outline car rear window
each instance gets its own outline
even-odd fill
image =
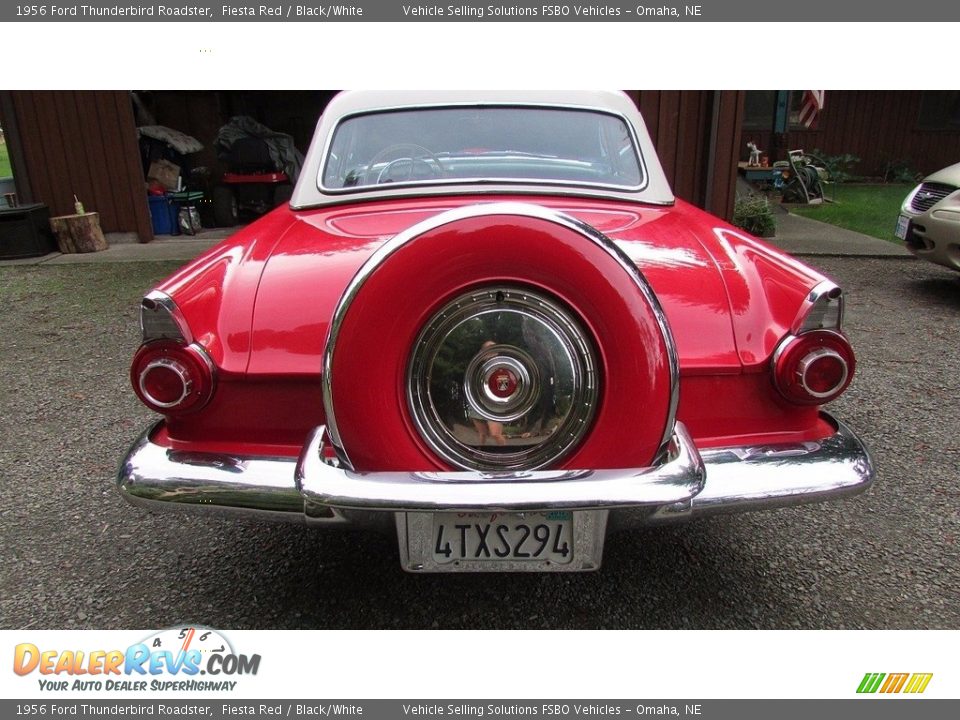
[[[484,106],[424,108],[370,113],[345,118],[335,128],[322,168],[321,185],[324,190],[345,192],[374,186],[484,182],[594,185],[639,190],[644,184],[643,165],[633,133],[623,117],[598,111],[562,108]]]

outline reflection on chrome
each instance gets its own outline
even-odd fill
[[[682,423],[677,423],[666,462],[658,467],[622,470],[555,470],[357,473],[329,464],[329,443],[322,425],[314,431],[298,459],[274,458],[173,451],[150,440],[158,426],[148,429],[134,444],[119,471],[118,485],[125,500],[152,509],[187,509],[218,511],[303,522],[383,528],[393,526],[392,512],[475,510],[609,509],[611,528],[619,529],[726,512],[796,505],[858,494],[871,485],[875,471],[868,451],[847,427],[824,415],[837,429],[831,437],[815,442],[710,449],[698,452]]]
[[[568,452],[588,430],[596,408],[598,389],[597,366],[592,345],[583,330],[566,309],[541,293],[515,286],[495,286],[469,292],[448,303],[428,322],[415,343],[408,370],[408,400],[415,423],[423,438],[440,456],[460,468],[481,470],[534,469],[555,462]]]
[[[143,342],[160,339],[170,339],[189,344],[193,341],[188,325],[176,304],[168,294],[154,289],[142,299],[140,309],[140,326]]]
[[[304,448],[297,467],[297,484],[307,503],[349,509],[418,512],[448,510],[469,512],[491,510],[517,512],[550,509],[592,509],[671,504],[689,499],[702,490],[705,474],[703,463],[685,427],[677,422],[667,458],[661,465],[644,468],[576,471],[523,471],[519,473],[496,473],[492,481],[489,474],[471,470],[447,473],[401,472],[360,473],[332,468],[322,460],[327,442],[324,427],[317,428]]]

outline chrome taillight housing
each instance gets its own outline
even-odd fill
[[[151,410],[170,415],[179,415],[199,410],[208,402],[214,391],[215,375],[213,363],[202,348],[194,342],[187,322],[171,297],[161,291],[152,291],[141,301],[140,318],[143,342],[133,359],[130,373],[132,386],[140,400]]]
[[[774,384],[784,398],[796,404],[807,405],[823,404],[836,398],[847,388],[852,379],[855,368],[855,356],[847,338],[837,330],[814,330],[785,338],[773,356],[773,374]]]
[[[152,410],[166,414],[183,414],[197,410],[204,406],[213,394],[214,376],[211,362],[199,347],[172,340],[157,340],[142,345],[134,357],[131,369],[131,383],[139,399]]]

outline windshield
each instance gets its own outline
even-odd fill
[[[484,107],[432,108],[380,112],[348,117],[337,126],[323,166],[321,186],[326,190],[345,191],[386,184],[432,184],[482,182],[524,183],[529,182],[612,186],[624,189],[640,189],[644,183],[642,165],[632,132],[621,117],[597,111],[575,109],[526,107]]]

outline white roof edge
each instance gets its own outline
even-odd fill
[[[606,197],[662,205],[673,204],[674,198],[641,115],[633,101],[624,92],[596,90],[415,90],[357,90],[341,92],[330,101],[319,120],[298,181],[291,199],[291,207],[301,208],[406,196],[436,196],[495,192],[512,193]],[[320,189],[318,181],[327,141],[341,118],[357,113],[429,105],[488,104],[525,104],[591,108],[615,113],[625,118],[633,127],[646,170],[647,182],[643,190],[637,191],[600,190],[596,188],[552,185],[483,185],[471,184],[422,187],[390,190],[378,189],[347,194],[327,194]]]

